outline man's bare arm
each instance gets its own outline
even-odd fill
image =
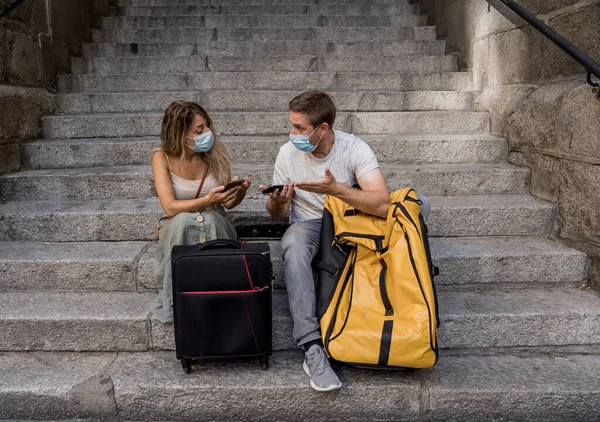
[[[311,192],[329,194],[340,199],[363,212],[373,215],[385,218],[391,202],[385,179],[380,169],[376,168],[364,174],[357,180],[361,189],[355,189],[346,185],[337,182],[333,174],[327,169],[326,169],[324,178],[314,181],[296,183],[296,187]]]

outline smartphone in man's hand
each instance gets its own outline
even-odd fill
[[[280,194],[281,193],[284,187],[284,185],[272,185],[263,190],[262,193],[265,195],[272,193],[276,190],[278,190]]]

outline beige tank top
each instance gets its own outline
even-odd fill
[[[169,166],[170,174],[174,191],[175,197],[178,200],[187,200],[194,199],[199,186],[202,180],[193,180],[185,179],[173,173],[168,156],[165,154]],[[217,181],[212,174],[207,175],[199,197],[203,197],[213,189],[219,186]]]

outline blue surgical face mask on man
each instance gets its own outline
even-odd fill
[[[322,135],[316,145],[312,145],[310,142],[310,137],[316,132],[320,125],[309,135],[295,134],[289,134],[290,140],[295,147],[304,152],[312,152],[316,149],[322,139]]]
[[[206,132],[192,138],[188,136],[187,138],[194,140],[195,144],[193,147],[186,144],[186,146],[192,150],[197,153],[204,153],[210,151],[213,146],[214,142],[214,137],[211,130]]]

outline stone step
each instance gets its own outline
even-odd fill
[[[66,93],[104,94],[109,92],[128,93],[136,92],[177,91],[263,90],[270,91],[308,90],[343,91],[355,90],[372,91],[472,91],[471,72],[451,72],[422,74],[400,73],[306,72],[235,72],[224,72],[172,73],[164,74],[123,74],[99,75],[95,74],[75,75],[59,75],[59,92]]]
[[[194,91],[172,92],[138,92],[74,94],[59,94],[58,112],[68,114],[134,112],[163,112],[172,101],[185,100],[200,103],[206,110],[217,111],[279,111],[287,109],[291,98],[303,91],[243,91]],[[443,111],[472,110],[473,92],[437,91],[335,91],[329,91],[338,111]]]
[[[38,291],[23,293],[0,293],[3,305],[0,309],[0,350],[38,350],[49,351],[53,350],[74,351],[145,351],[151,347],[151,338],[150,304],[156,295],[152,293],[122,292],[48,292]]]
[[[106,43],[84,44],[83,49],[83,54],[88,57],[175,57],[205,55],[223,55],[241,57],[253,57],[299,55],[367,55],[390,56],[421,55],[444,55],[446,51],[445,41],[395,41],[384,43],[377,41],[348,42],[310,41],[218,41],[171,43],[166,42],[150,43]]]
[[[436,28],[432,26],[396,26],[392,28],[382,27],[322,27],[318,26],[302,27],[295,27],[292,32],[285,28],[265,26],[261,27],[219,28],[191,27],[172,27],[164,28],[128,29],[116,28],[110,31],[93,30],[93,42],[200,42],[213,41],[260,41],[293,40],[340,42],[379,41],[407,41],[411,40],[432,41],[436,39]]]
[[[322,27],[396,27],[425,25],[427,21],[426,16],[418,15],[383,16],[349,16],[337,14],[333,15],[310,15],[304,14],[292,15],[288,14],[236,15],[208,15],[204,16],[196,15],[177,15],[159,17],[145,16],[107,17],[103,18],[103,29],[109,31],[116,28],[131,29],[152,28],[187,27],[222,28],[257,27],[263,26],[288,28],[317,26]]]
[[[439,291],[438,296],[440,323],[439,332],[439,348],[444,349],[474,349],[479,350],[515,347],[545,347],[554,348],[558,346],[588,345],[596,347],[600,342],[600,332],[597,327],[600,322],[600,298],[596,292],[590,290],[584,291],[574,287],[559,288],[473,291]],[[296,347],[292,337],[292,324],[286,292],[274,292],[273,301],[273,350],[288,350]],[[172,324],[164,324],[152,319],[152,344],[155,349],[175,350]]]
[[[156,291],[157,287],[153,275],[153,260],[158,249],[155,242],[79,242],[54,243],[32,242],[0,242],[0,291],[42,290],[49,291],[89,290],[98,291]],[[432,238],[430,244],[434,264],[440,268],[440,275],[434,279],[438,289],[481,288],[497,288],[583,284],[587,277],[587,256],[583,253],[547,239],[531,237],[483,237],[479,238]],[[271,239],[270,243],[275,289],[284,289],[281,249],[281,241]]]
[[[101,74],[176,73],[184,71],[191,73],[202,72],[286,72],[362,72],[373,73],[375,61],[381,73],[412,73],[423,74],[445,72],[454,72],[458,70],[457,59],[455,55],[439,56],[425,56],[421,55],[401,56],[377,56],[373,55],[353,56],[331,56],[301,55],[250,57],[208,56],[197,55],[180,57],[176,60],[168,57],[125,57],[117,58],[95,57],[75,57],[71,60],[73,73],[78,74],[92,73]]]
[[[508,146],[505,138],[489,135],[366,135],[362,139],[369,144],[381,162],[393,162],[405,164],[478,163],[495,163],[505,160]],[[104,138],[41,140],[21,144],[23,167],[29,169],[77,168],[97,166],[121,166],[150,164],[152,149],[160,145],[160,138]],[[287,135],[269,137],[251,136],[225,136],[220,139],[226,143],[233,157],[244,157],[245,163],[274,163],[280,147],[289,140]]]
[[[437,420],[483,421],[488,420],[592,421],[600,419],[600,355],[549,355],[503,354],[484,356],[443,354],[434,368],[414,371],[375,371],[343,365],[334,365],[344,385],[340,392],[325,394],[316,392],[309,387],[308,378],[302,368],[302,351],[276,352],[271,358],[269,371],[261,371],[257,361],[210,362],[186,376],[172,352],[122,353],[3,353],[0,357],[0,371],[4,376],[0,389],[1,417],[8,419],[60,419],[91,418],[101,420],[176,420],[215,421],[236,420],[259,421],[271,420],[290,421],[339,419],[345,421],[390,420],[418,421]]]
[[[150,165],[136,166],[102,167],[66,169],[28,170],[0,176],[0,189],[3,199],[11,201],[29,199],[57,199],[141,198],[154,197],[156,194]],[[391,191],[410,186],[429,196],[504,194],[528,194],[530,169],[503,164],[439,164],[417,165],[390,163],[382,163],[381,168]],[[250,164],[234,163],[232,167],[232,176],[250,177],[254,186],[248,191],[248,195],[257,199],[262,197],[258,184],[271,184],[273,172],[273,164]]]
[[[63,200],[59,201],[41,200],[7,202],[0,205],[0,241],[56,242],[119,241],[152,240],[156,238],[156,222],[163,213],[157,198],[121,199],[95,200]],[[469,195],[465,196],[431,197],[432,213],[429,223],[431,237],[514,236],[546,236],[550,234],[555,212],[553,204],[535,199],[526,195]],[[260,224],[274,224],[265,209],[265,199],[247,199],[233,210],[228,211],[228,216],[237,227]]]
[[[0,294],[3,306],[0,310],[0,351],[143,351],[151,349],[174,349],[173,326],[152,319],[149,309],[155,293],[126,292],[5,292]],[[560,288],[474,291],[440,291],[438,295],[440,320],[439,339],[440,348],[480,349],[515,347],[550,347],[580,345],[597,345],[600,341],[600,298],[596,292],[564,287]],[[292,328],[287,295],[283,290],[273,293],[273,350],[295,349],[295,345],[291,336]]]
[[[218,4],[223,6],[240,5],[257,5],[261,6],[270,5],[283,5],[287,6],[292,5],[312,5],[316,4],[331,5],[379,5],[383,6],[396,5],[408,5],[412,0],[317,0],[242,0],[218,0]],[[152,6],[156,7],[175,6],[215,6],[216,0],[118,0],[118,6],[123,7],[145,7]]]
[[[141,291],[153,285],[152,274],[152,258],[146,256],[145,269],[141,268],[140,259],[148,254],[147,250],[154,245],[150,242],[76,242],[58,243],[0,242],[0,291],[23,290],[55,290],[59,291],[74,290],[119,291],[134,291],[138,289],[138,282]]]
[[[200,5],[196,4],[184,6],[156,6],[122,7],[115,10],[118,16],[167,16],[176,15],[205,16],[221,14],[226,15],[284,15],[288,14],[295,15],[332,15],[361,16],[390,16],[419,14],[419,5],[402,2],[398,4],[383,5],[373,4],[312,4],[308,5],[296,4],[262,5],[237,4],[233,5]]]
[[[418,112],[342,112],[337,114],[335,128],[360,135],[377,134],[481,134],[489,132],[489,118],[487,112],[454,111],[422,111]],[[152,136],[159,135],[163,113],[125,113],[99,114],[48,116],[43,118],[44,137],[52,139],[65,138]],[[218,133],[225,135],[281,135],[289,132],[289,113],[265,112],[216,112],[210,114]]]

